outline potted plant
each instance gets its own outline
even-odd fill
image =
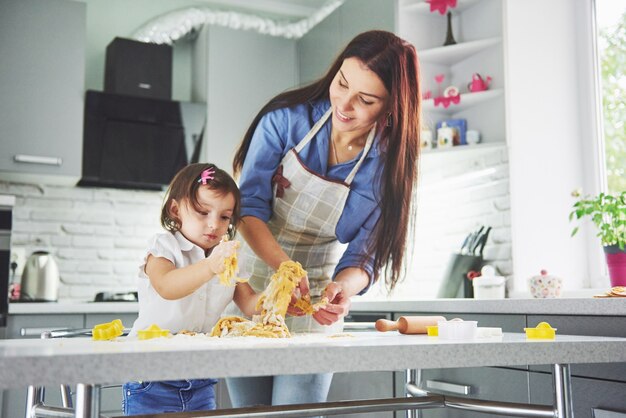
[[[617,195],[601,193],[596,196],[581,197],[580,190],[571,194],[579,199],[574,205],[569,217],[571,222],[574,218],[579,220],[588,215],[598,229],[597,235],[603,245],[612,286],[626,286],[626,190]],[[579,228],[575,227],[572,232],[572,237],[577,233]]]

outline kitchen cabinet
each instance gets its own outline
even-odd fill
[[[415,46],[419,57],[423,93],[430,92],[432,98],[423,101],[424,129],[432,130],[434,142],[437,136],[436,123],[445,119],[467,119],[467,130],[476,130],[480,132],[481,144],[506,144],[504,93],[505,92],[502,18],[503,6],[501,0],[459,0],[456,8],[450,9],[452,18],[452,32],[457,43],[453,45],[443,46],[446,37],[447,17],[436,12],[430,12],[429,4],[422,0],[399,0],[399,10],[397,24],[397,33]],[[440,105],[435,106],[434,97],[442,96],[447,86],[455,86],[460,94],[460,102],[456,104],[452,103],[446,108]],[[470,92],[468,86],[476,72],[485,80],[492,77],[487,91]],[[439,85],[434,78],[440,74],[445,77]]]
[[[600,380],[588,378],[572,377],[572,395],[574,416],[577,418],[600,418],[600,414],[594,417],[593,409],[597,409],[614,412],[610,415],[607,411],[602,417],[609,417],[616,418],[626,415],[626,403],[624,399],[624,394],[626,394],[626,383],[604,380]],[[532,403],[541,403],[548,404],[552,402],[552,378],[551,374],[531,372],[529,384],[530,388],[530,399]]]
[[[42,332],[49,330],[68,328],[84,328],[84,315],[78,314],[39,314],[37,315],[9,315],[7,321],[7,338],[11,339],[16,338],[40,338]]]
[[[63,0],[8,0],[0,2],[0,96],[0,180],[34,179],[39,184],[44,176],[47,182],[53,181],[50,176],[60,179],[71,179],[72,185],[79,178],[81,171],[85,64],[86,4],[82,2],[70,2]]]
[[[515,366],[507,368],[494,367],[482,368],[466,368],[434,369],[422,370],[419,378],[418,387],[431,392],[481,399],[499,400],[512,402],[527,403],[529,398],[528,387],[528,374],[526,366]],[[526,325],[526,317],[522,315],[500,314],[460,313],[452,312],[443,314],[434,312],[406,313],[394,313],[394,319],[404,315],[442,315],[448,320],[455,318],[477,321],[479,327],[497,327],[502,328],[503,332],[521,332]],[[422,417],[471,417],[482,418],[484,414],[453,410],[447,409],[434,409],[422,411]],[[398,372],[395,379],[395,390],[398,396],[403,396],[406,379],[405,374]],[[449,384],[452,391],[447,391],[439,389],[442,383]],[[405,412],[396,412],[396,418],[405,418]],[[501,386],[502,381],[511,382]]]
[[[492,367],[479,368],[426,369],[422,371],[422,382],[420,387],[431,392],[479,399],[494,400],[519,403],[529,403],[528,380],[528,372],[512,369]],[[422,418],[446,417],[451,418],[482,418],[485,414],[446,408],[437,408],[422,411]],[[506,415],[489,414],[492,416],[506,417]],[[552,388],[548,385],[547,389],[551,394]],[[546,404],[553,403],[551,398]]]
[[[548,322],[552,327],[557,328],[557,334],[603,336],[607,336],[626,337],[626,317],[619,317],[607,316],[603,317],[583,316],[574,315],[570,316],[550,315],[528,315],[528,326],[535,326],[540,322]],[[600,379],[608,381],[614,381],[626,383],[626,363],[613,363],[611,364],[577,364],[571,366],[571,372],[572,376]],[[537,371],[550,372],[549,368],[544,366],[531,366],[530,370]],[[626,410],[626,402],[622,405]]]

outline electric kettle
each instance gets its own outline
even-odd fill
[[[46,302],[57,302],[60,280],[58,267],[52,255],[45,251],[35,251],[27,260],[23,272],[21,282],[21,290],[20,301]]]

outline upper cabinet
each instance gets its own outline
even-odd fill
[[[0,137],[0,179],[5,180],[32,178],[36,180],[53,175],[75,182],[80,176],[81,168],[85,62],[86,3],[61,0],[3,0],[0,4]]]
[[[502,32],[502,2],[498,0],[458,0],[457,7],[447,10],[451,13],[450,22],[451,35],[456,43],[444,46],[449,36],[447,15],[430,11],[430,4],[422,0],[398,0],[397,33],[417,47],[420,64],[423,98],[424,128],[432,131],[434,141],[437,137],[436,124],[446,119],[466,119],[468,130],[479,131],[481,144],[506,144],[504,93],[505,88]],[[459,100],[435,100],[447,94],[459,93]],[[477,80],[476,85],[487,84],[487,90],[470,89],[473,78]],[[461,149],[466,147],[455,147],[451,149]]]

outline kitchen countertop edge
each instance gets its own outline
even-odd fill
[[[626,298],[562,298],[560,299],[502,299],[486,300],[462,299],[408,300],[380,301],[354,300],[350,312],[387,312],[410,313],[478,313],[501,314],[538,314],[571,315],[626,316]],[[59,302],[57,303],[14,303],[9,305],[9,314],[63,314],[118,313],[137,313],[139,308],[138,302],[105,302],[101,303],[83,302]]]

